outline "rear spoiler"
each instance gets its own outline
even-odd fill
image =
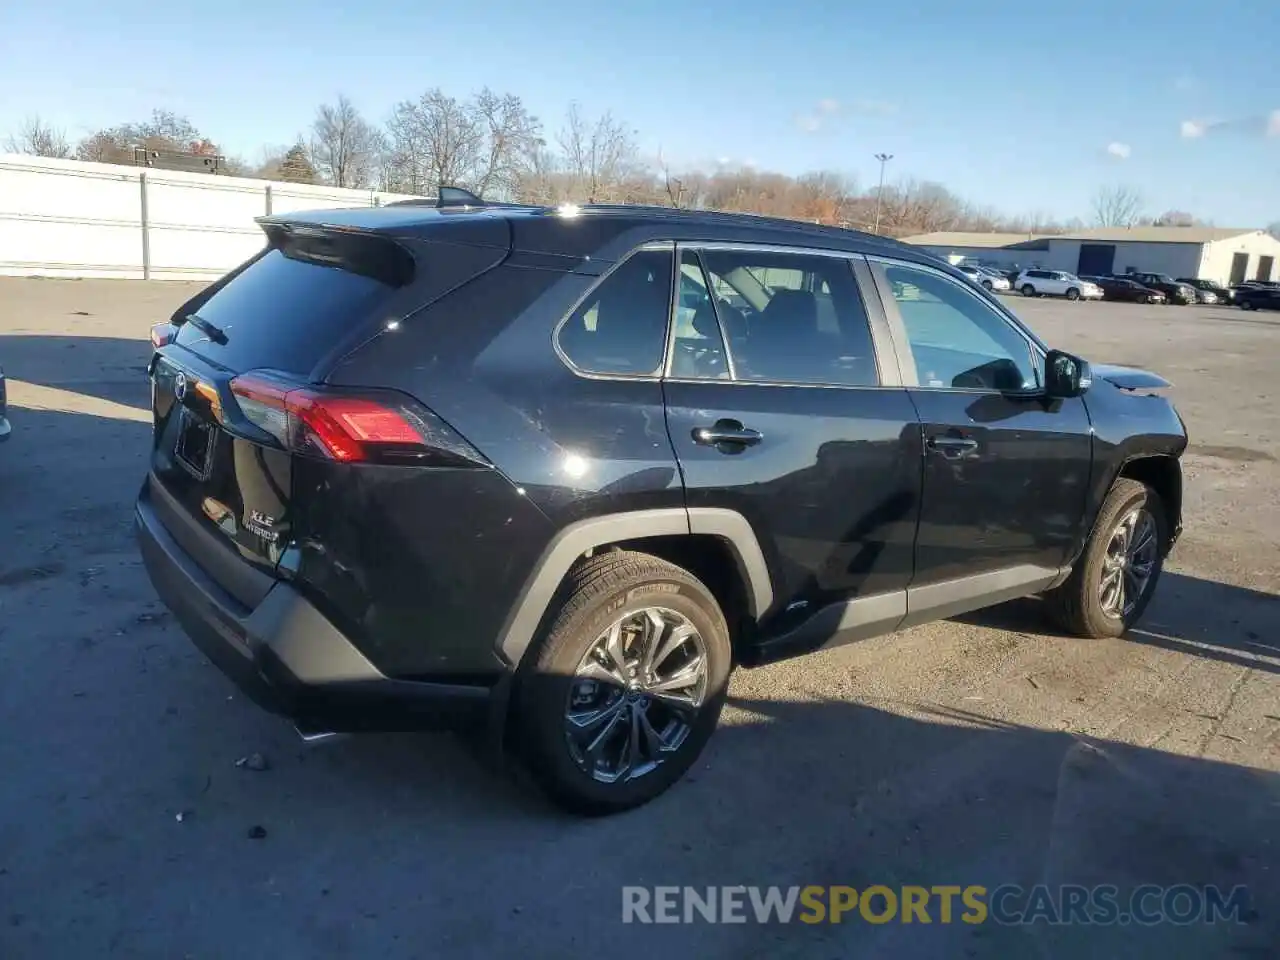
[[[271,217],[260,217],[256,221],[266,234],[270,248],[278,250],[287,257],[318,265],[334,267],[362,275],[394,287],[404,286],[413,279],[415,266],[413,254],[397,240],[383,233],[341,226],[312,223],[297,223]]]

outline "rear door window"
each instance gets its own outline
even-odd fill
[[[705,311],[692,326],[704,343],[676,341],[672,375],[778,383],[844,386],[876,386],[879,379],[868,319],[849,261],[840,257],[742,247],[700,249],[699,256],[712,291],[711,312]],[[726,362],[717,362],[716,350],[727,342]],[[683,357],[691,350],[699,360],[694,364]]]
[[[272,249],[192,311],[204,324],[185,322],[180,328],[175,342],[212,361],[236,372],[254,368],[270,368],[297,374],[309,374],[319,360],[355,327],[365,322],[395,294],[400,276],[361,273],[340,263],[288,256],[279,249]],[[210,335],[210,326],[223,335]]]

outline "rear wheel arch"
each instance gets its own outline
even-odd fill
[[[498,637],[498,653],[518,670],[539,631],[555,613],[563,586],[576,564],[598,551],[620,549],[651,554],[685,569],[704,582],[722,606],[732,628],[758,621],[773,603],[772,584],[761,547],[747,520],[736,511],[725,509],[672,507],[612,514],[581,520],[567,527],[551,540],[532,570]]]

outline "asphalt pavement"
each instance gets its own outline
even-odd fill
[[[1280,940],[1280,581],[1280,318],[1230,309],[1008,300],[1048,341],[1096,360],[1147,365],[1169,378],[1188,427],[1186,530],[1143,623],[1123,639],[1091,642],[1060,636],[1046,625],[1032,600],[735,675],[723,724],[689,779],[649,806],[622,816],[582,822],[555,812],[519,778],[487,767],[451,736],[368,736],[307,748],[284,721],[259,711],[195,651],[154,596],[131,538],[132,501],[144,473],[149,433],[146,329],[191,293],[189,284],[0,279],[0,361],[9,377],[14,437],[0,452],[0,958],[261,958],[474,957],[902,957],[1273,957]],[[623,924],[624,885],[985,885],[1245,885],[1251,904],[1236,923],[1082,925],[916,922]]]

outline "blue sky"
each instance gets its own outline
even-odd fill
[[[764,2],[757,0],[644,3],[385,0],[332,4],[317,0],[226,0],[210,5],[109,0],[0,1],[0,138],[35,113],[78,137],[98,127],[145,118],[155,106],[184,114],[227,151],[257,160],[261,145],[289,142],[308,127],[317,103],[345,92],[372,119],[383,120],[393,104],[435,86],[463,96],[483,86],[519,94],[552,131],[573,99],[589,114],[609,110],[636,130],[641,147],[678,167],[730,160],[788,172],[836,168],[874,186],[877,151],[892,153],[888,176],[938,180],[966,198],[1010,212],[1089,217],[1090,198],[1101,185],[1128,184],[1140,190],[1149,214],[1180,208],[1224,226],[1261,226],[1280,219],[1280,8],[1254,0],[1219,0],[1216,4],[1077,1],[1071,4],[917,2],[913,3]]]

